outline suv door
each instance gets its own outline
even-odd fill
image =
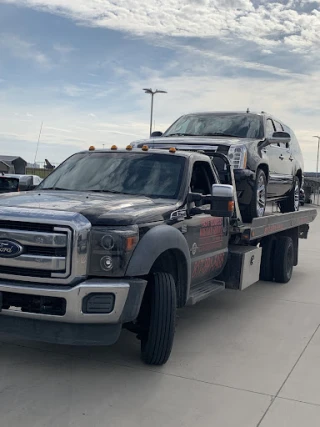
[[[293,179],[291,171],[292,167],[290,159],[290,149],[283,143],[269,144],[264,150],[268,157],[269,163],[269,174],[268,193],[268,197],[277,197],[282,196],[291,189]],[[266,124],[266,136],[267,138],[272,136],[273,132],[279,131],[283,131],[281,124],[268,117]]]
[[[193,214],[191,213],[190,217],[184,221],[184,225],[187,229],[185,235],[190,251],[192,267],[192,276],[191,287],[205,281],[212,279],[220,274],[227,260],[228,252],[228,227],[229,223],[226,218],[213,217],[206,212]],[[193,166],[190,186],[191,192],[206,195],[211,194],[212,184],[217,182],[210,164],[207,162],[196,161]],[[210,209],[210,205],[202,205],[194,206],[203,211]]]

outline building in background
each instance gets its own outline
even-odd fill
[[[21,175],[26,174],[26,172],[27,162],[23,159],[21,157],[13,156],[4,156],[0,155],[0,173],[21,174]]]

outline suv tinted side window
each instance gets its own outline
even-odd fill
[[[273,121],[277,132],[283,132],[284,130],[284,129],[281,123],[278,122],[274,120],[275,121]],[[282,148],[288,148],[288,145],[284,143],[278,143],[277,145]]]
[[[275,127],[272,119],[268,118],[270,119],[267,119],[266,124],[266,137],[268,138],[272,136],[275,131]]]
[[[282,132],[283,130],[283,125],[282,127],[281,123],[278,122],[274,120],[274,122],[273,120],[276,130],[277,131],[278,131]]]

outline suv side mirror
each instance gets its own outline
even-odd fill
[[[281,131],[279,131],[273,133],[272,136],[267,139],[267,144],[275,144],[280,143],[289,144],[291,140],[291,137],[289,133]]]
[[[213,217],[226,217],[231,218],[233,214],[234,210],[234,191],[233,186],[225,184],[212,184],[211,207],[211,212],[210,212]]]
[[[154,131],[156,132],[152,132],[150,136],[153,137],[160,137],[164,134],[160,131]]]

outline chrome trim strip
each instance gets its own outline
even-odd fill
[[[126,302],[130,287],[130,283],[120,280],[92,279],[84,282],[72,288],[54,287],[45,286],[45,287],[35,285],[27,287],[16,285],[12,282],[5,283],[4,281],[0,281],[0,292],[8,292],[18,294],[22,294],[48,296],[62,298],[66,299],[66,314],[63,316],[39,314],[40,313],[29,313],[23,312],[18,309],[3,309],[0,314],[0,321],[2,316],[13,316],[27,318],[48,320],[49,321],[75,323],[118,323]],[[90,293],[113,293],[115,296],[115,303],[114,310],[108,314],[88,314],[82,312],[82,299]]]
[[[29,231],[8,229],[0,228],[0,239],[16,240],[22,245],[43,247],[62,248],[66,247],[67,243],[67,236],[62,234],[52,233],[37,232]],[[64,233],[67,230],[63,229]]]
[[[72,233],[70,229],[68,229],[60,227],[56,227],[55,226],[54,231],[61,232],[66,232],[67,234],[66,238],[67,240],[67,252],[65,260],[66,260],[64,272],[62,273],[56,273],[52,272],[51,277],[54,278],[54,277],[59,278],[66,278],[70,276],[71,272],[71,261],[72,241]]]
[[[11,267],[18,268],[16,269],[22,268],[39,270],[60,271],[64,271],[66,267],[66,257],[56,257],[36,255],[21,255],[14,258],[0,258],[0,266]]]

